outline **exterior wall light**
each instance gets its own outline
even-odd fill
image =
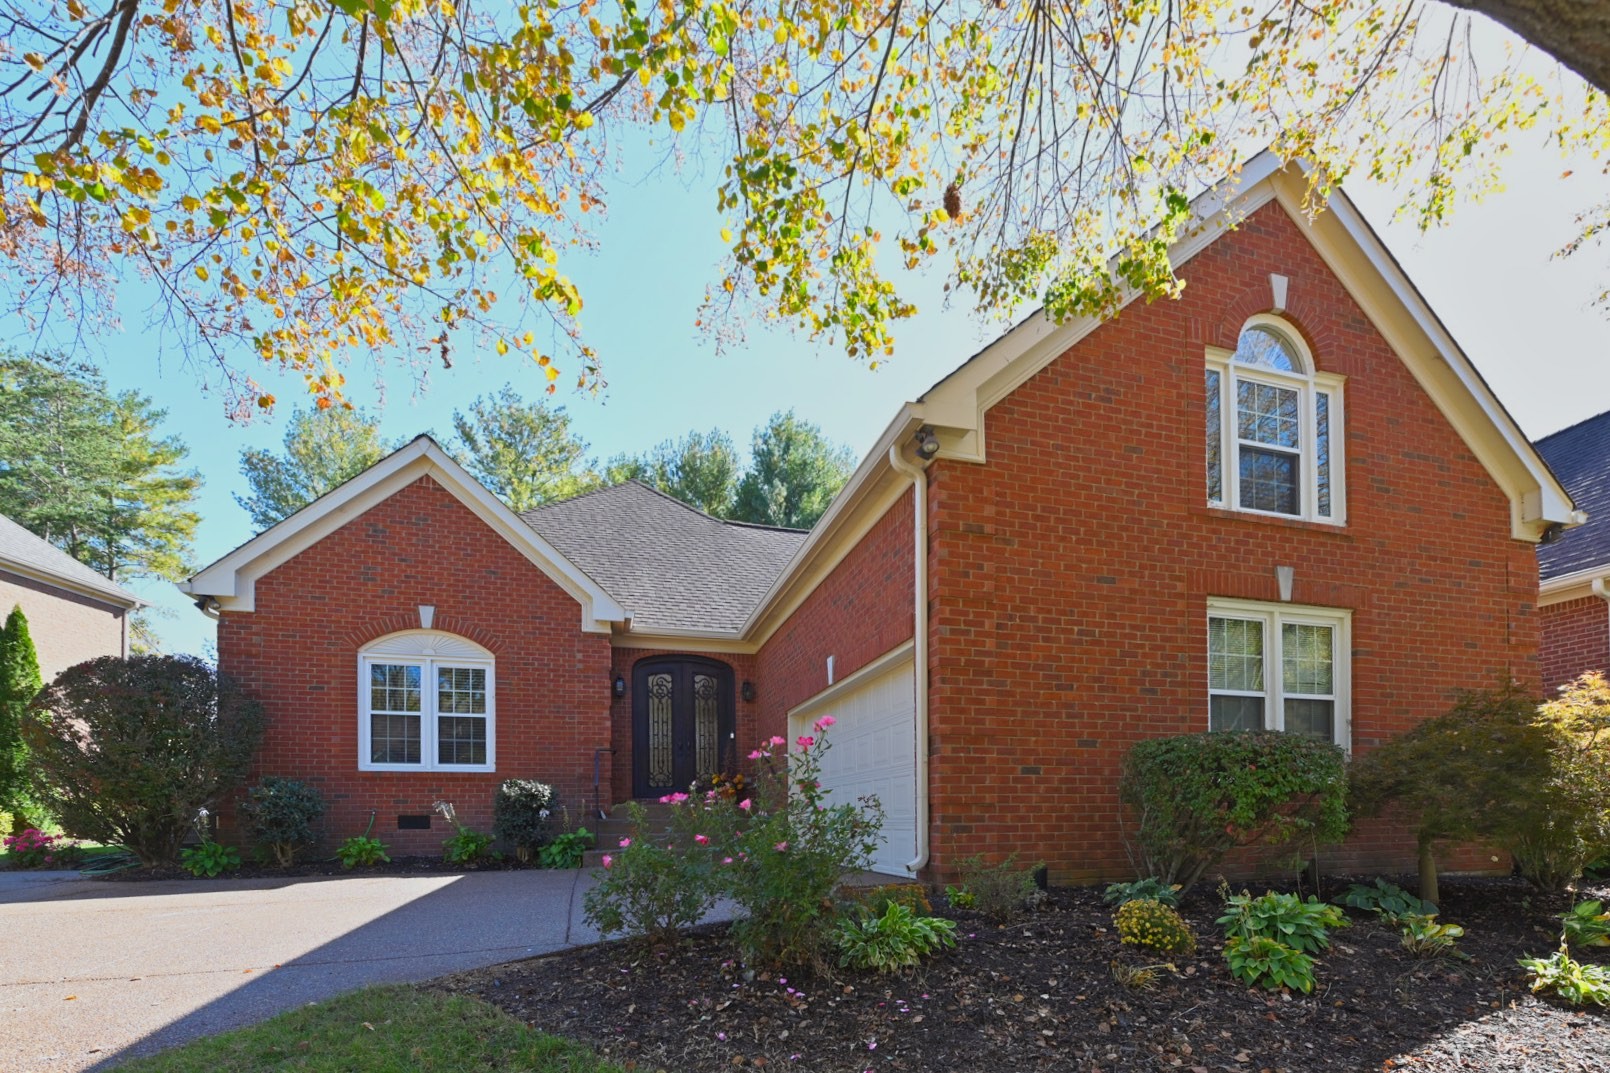
[[[612,692],[614,697],[618,699],[623,698],[626,694],[626,681],[622,675],[616,674],[613,679],[612,686]]]
[[[923,426],[916,434],[914,438],[915,449],[918,456],[925,461],[933,459],[941,448],[940,442],[937,435],[931,427]]]
[[[752,681],[746,680],[741,684],[741,697],[746,702],[754,702],[756,695],[756,689]]]

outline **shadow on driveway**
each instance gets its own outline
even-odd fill
[[[27,943],[9,942],[0,962],[0,1052],[15,1073],[72,1073],[110,1068],[124,1059],[264,1019],[290,1008],[372,984],[414,981],[597,941],[597,934],[581,921],[581,897],[592,881],[584,871],[500,871],[483,873],[242,881],[40,882],[0,891],[0,926],[8,936],[31,935]]]

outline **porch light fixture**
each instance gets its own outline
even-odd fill
[[[741,697],[746,702],[754,702],[756,695],[756,690],[752,681],[746,680],[741,684]]]
[[[941,445],[936,433],[930,426],[924,426],[919,429],[914,438],[915,450],[920,459],[927,461],[933,459],[940,450]]]
[[[612,680],[612,688],[613,696],[618,699],[623,698],[626,694],[626,683],[624,677],[617,673]]]

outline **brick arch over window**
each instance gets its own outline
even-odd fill
[[[1223,308],[1221,317],[1206,327],[1202,342],[1234,351],[1246,323],[1259,314],[1279,317],[1293,333],[1298,335],[1315,359],[1317,370],[1350,376],[1357,372],[1349,350],[1342,345],[1331,327],[1312,327],[1330,325],[1334,320],[1334,311],[1321,308],[1315,295],[1304,290],[1301,277],[1288,277],[1285,304],[1277,309],[1272,302],[1272,287],[1267,279],[1249,285]]]
[[[417,609],[368,619],[360,628],[347,633],[344,639],[356,649],[361,649],[388,635],[421,630],[421,625]],[[496,656],[506,648],[506,641],[499,635],[479,624],[459,616],[438,613],[434,616],[431,628],[434,632],[450,633],[466,638]]]

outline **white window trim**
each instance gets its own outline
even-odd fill
[[[1284,693],[1281,625],[1300,624],[1325,626],[1333,629],[1334,744],[1351,753],[1351,611],[1306,605],[1266,603],[1216,598],[1209,598],[1207,619],[1222,618],[1259,622],[1263,631],[1264,691],[1214,690],[1209,686],[1204,704],[1205,727],[1211,730],[1211,699],[1213,695],[1263,697],[1266,730],[1284,731]],[[1204,648],[1211,660],[1210,631],[1204,629]],[[1291,694],[1291,699],[1304,699],[1309,694]]]
[[[1205,356],[1206,367],[1219,373],[1220,459],[1222,500],[1208,500],[1210,506],[1251,515],[1340,526],[1346,525],[1344,377],[1318,371],[1312,355],[1298,332],[1280,318],[1262,313],[1249,319],[1241,330],[1260,326],[1276,332],[1290,345],[1306,372],[1295,374],[1233,362],[1234,351],[1208,346]],[[1239,380],[1298,390],[1300,397],[1300,512],[1292,514],[1241,507],[1239,493],[1240,449],[1243,443],[1238,434],[1236,385]],[[1329,415],[1331,515],[1325,516],[1318,512],[1317,397],[1321,392],[1329,396]],[[1259,444],[1264,449],[1287,453],[1291,451]]]
[[[372,643],[360,652],[358,660],[358,770],[375,772],[441,772],[486,773],[496,771],[496,744],[495,661],[489,653],[479,656],[457,654],[438,655],[433,652],[435,638],[450,638],[455,649],[463,649],[471,643],[452,635],[413,631],[415,654],[397,650],[396,635]],[[369,685],[369,668],[375,664],[421,667],[421,762],[417,764],[378,763],[371,761],[372,729],[372,706]],[[440,668],[484,668],[486,672],[486,764],[449,764],[438,761],[436,670]],[[389,640],[388,650],[369,651]]]

